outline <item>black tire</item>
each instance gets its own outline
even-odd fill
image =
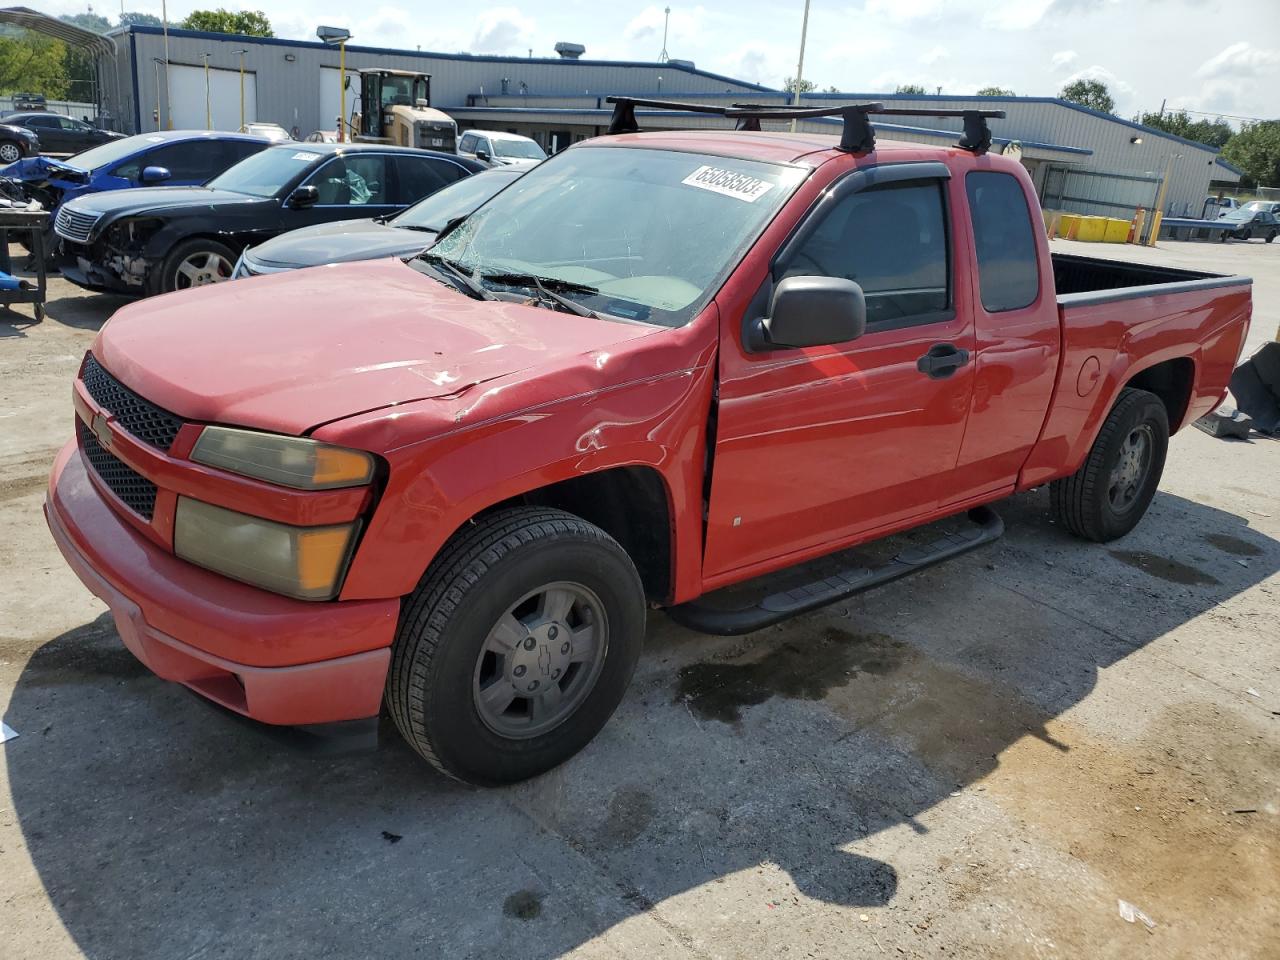
[[[6,165],[16,162],[24,157],[25,153],[22,146],[18,142],[11,140],[5,139],[0,141],[0,165]]]
[[[385,693],[386,705],[399,731],[413,749],[444,774],[479,786],[511,783],[543,773],[570,758],[592,740],[619,705],[642,649],[646,600],[637,570],[621,546],[604,531],[569,513],[549,508],[520,507],[501,510],[470,523],[450,539],[402,607]],[[577,705],[550,730],[525,737],[504,736],[494,730],[478,704],[480,676],[491,631],[529,592],[566,582],[583,587],[601,602],[605,623],[602,659]]]
[[[1085,461],[1075,473],[1050,484],[1051,507],[1056,519],[1075,536],[1097,542],[1109,542],[1130,532],[1146,512],[1159,484],[1167,452],[1169,432],[1167,412],[1162,401],[1149,391],[1125,388],[1105,421]],[[1119,485],[1116,477],[1130,461],[1130,438],[1140,435],[1149,452],[1137,478],[1124,485],[1132,491],[1132,499],[1115,496]]]
[[[165,259],[160,272],[158,285],[153,283],[153,292],[162,293],[203,285],[187,273],[185,268],[203,261],[209,268],[209,283],[229,280],[238,256],[229,246],[207,238],[195,238],[177,244]]]
[[[1273,231],[1269,232],[1265,238],[1265,242],[1269,244],[1273,242],[1277,235],[1277,231]]]

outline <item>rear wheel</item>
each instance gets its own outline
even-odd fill
[[[165,260],[161,274],[160,292],[169,292],[212,284],[230,279],[237,255],[228,247],[216,241],[197,237],[177,245]]]
[[[1098,542],[1113,540],[1131,531],[1146,512],[1158,486],[1167,453],[1169,428],[1166,409],[1162,401],[1151,392],[1125,388],[1105,421],[1085,461],[1075,473],[1050,485],[1051,506],[1056,518],[1075,536]]]
[[[1272,229],[1265,238],[1265,242],[1269,244],[1273,242],[1278,234],[1278,231]]]
[[[398,729],[412,747],[439,770],[455,778],[482,785],[509,783],[540,774],[567,760],[594,738],[618,705],[633,671],[644,639],[645,601],[640,579],[629,557],[606,532],[566,512],[543,508],[523,507],[495,512],[468,525],[451,539],[403,607],[388,676],[385,700]]]
[[[8,140],[0,140],[0,163],[5,164],[10,164],[22,159],[23,153],[22,149],[16,142]]]

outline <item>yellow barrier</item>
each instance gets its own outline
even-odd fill
[[[1075,214],[1063,214],[1059,222],[1058,233],[1058,237],[1066,239],[1075,239],[1074,233],[1077,228],[1081,217]]]
[[[1130,221],[1113,218],[1107,218],[1103,241],[1109,243],[1126,243],[1131,225]]]
[[[1107,218],[1093,216],[1082,217],[1075,239],[1088,242],[1101,242],[1105,234],[1107,223]]]

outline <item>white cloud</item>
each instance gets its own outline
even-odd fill
[[[904,22],[937,17],[942,11],[945,5],[944,0],[866,0],[864,12],[867,17],[883,17],[896,22]]]
[[[1038,23],[1050,9],[1055,0],[1008,0],[995,7],[987,10],[983,17],[983,26],[995,29],[1017,31],[1027,29]]]
[[[927,65],[931,65],[950,56],[949,51],[944,47],[939,45],[933,47],[919,57],[919,62]]]
[[[516,7],[500,7],[484,11],[479,15],[471,45],[472,53],[518,53],[534,45],[533,38],[536,28],[534,21],[524,15]]]
[[[1195,72],[1197,77],[1210,78],[1230,76],[1252,78],[1264,73],[1273,72],[1280,63],[1280,51],[1260,49],[1245,41],[1241,41],[1229,46],[1213,57],[1203,63]]]
[[[1056,51],[1052,56],[1050,61],[1050,65],[1053,70],[1065,69],[1074,63],[1078,58],[1077,52],[1073,50]]]
[[[653,45],[655,59],[661,47],[665,18],[664,9],[651,4],[630,20],[623,33],[627,40],[633,42],[645,41]],[[679,57],[671,48],[698,38],[703,29],[707,11],[700,6],[688,11],[676,9],[671,12],[668,34],[668,52]]]

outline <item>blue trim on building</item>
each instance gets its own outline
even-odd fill
[[[680,72],[734,85],[756,92],[781,93],[774,89],[671,62],[623,61],[536,57],[532,58],[493,55],[450,53],[365,46],[347,44],[347,53],[361,53],[470,62],[525,64],[587,65],[591,66],[656,68]],[[245,42],[263,45],[313,49],[334,49],[318,41],[303,41],[272,37],[268,38],[171,28],[167,31],[170,37],[186,38],[228,42]],[[163,28],[135,24],[118,31],[112,31],[109,36],[122,33],[164,36]]]
[[[1239,176],[1246,176],[1245,171],[1232,164],[1219,156],[1215,158],[1215,162],[1223,167]]]
[[[541,115],[568,116],[583,116],[605,120],[612,116],[612,110],[581,107],[560,107],[536,108],[513,106],[457,106],[440,108],[465,115],[470,113],[517,114],[524,112]],[[887,133],[899,131],[955,139],[962,131],[919,127],[879,122],[873,119],[872,126]],[[1085,148],[993,136],[994,143],[1006,144],[1018,140],[1023,146],[1082,155],[1092,155],[1094,151]],[[708,114],[690,111],[664,111],[639,108],[635,111],[637,118],[672,116],[694,118],[707,118]],[[843,121],[837,118],[825,117],[814,117],[807,121],[832,126],[842,125]]]

